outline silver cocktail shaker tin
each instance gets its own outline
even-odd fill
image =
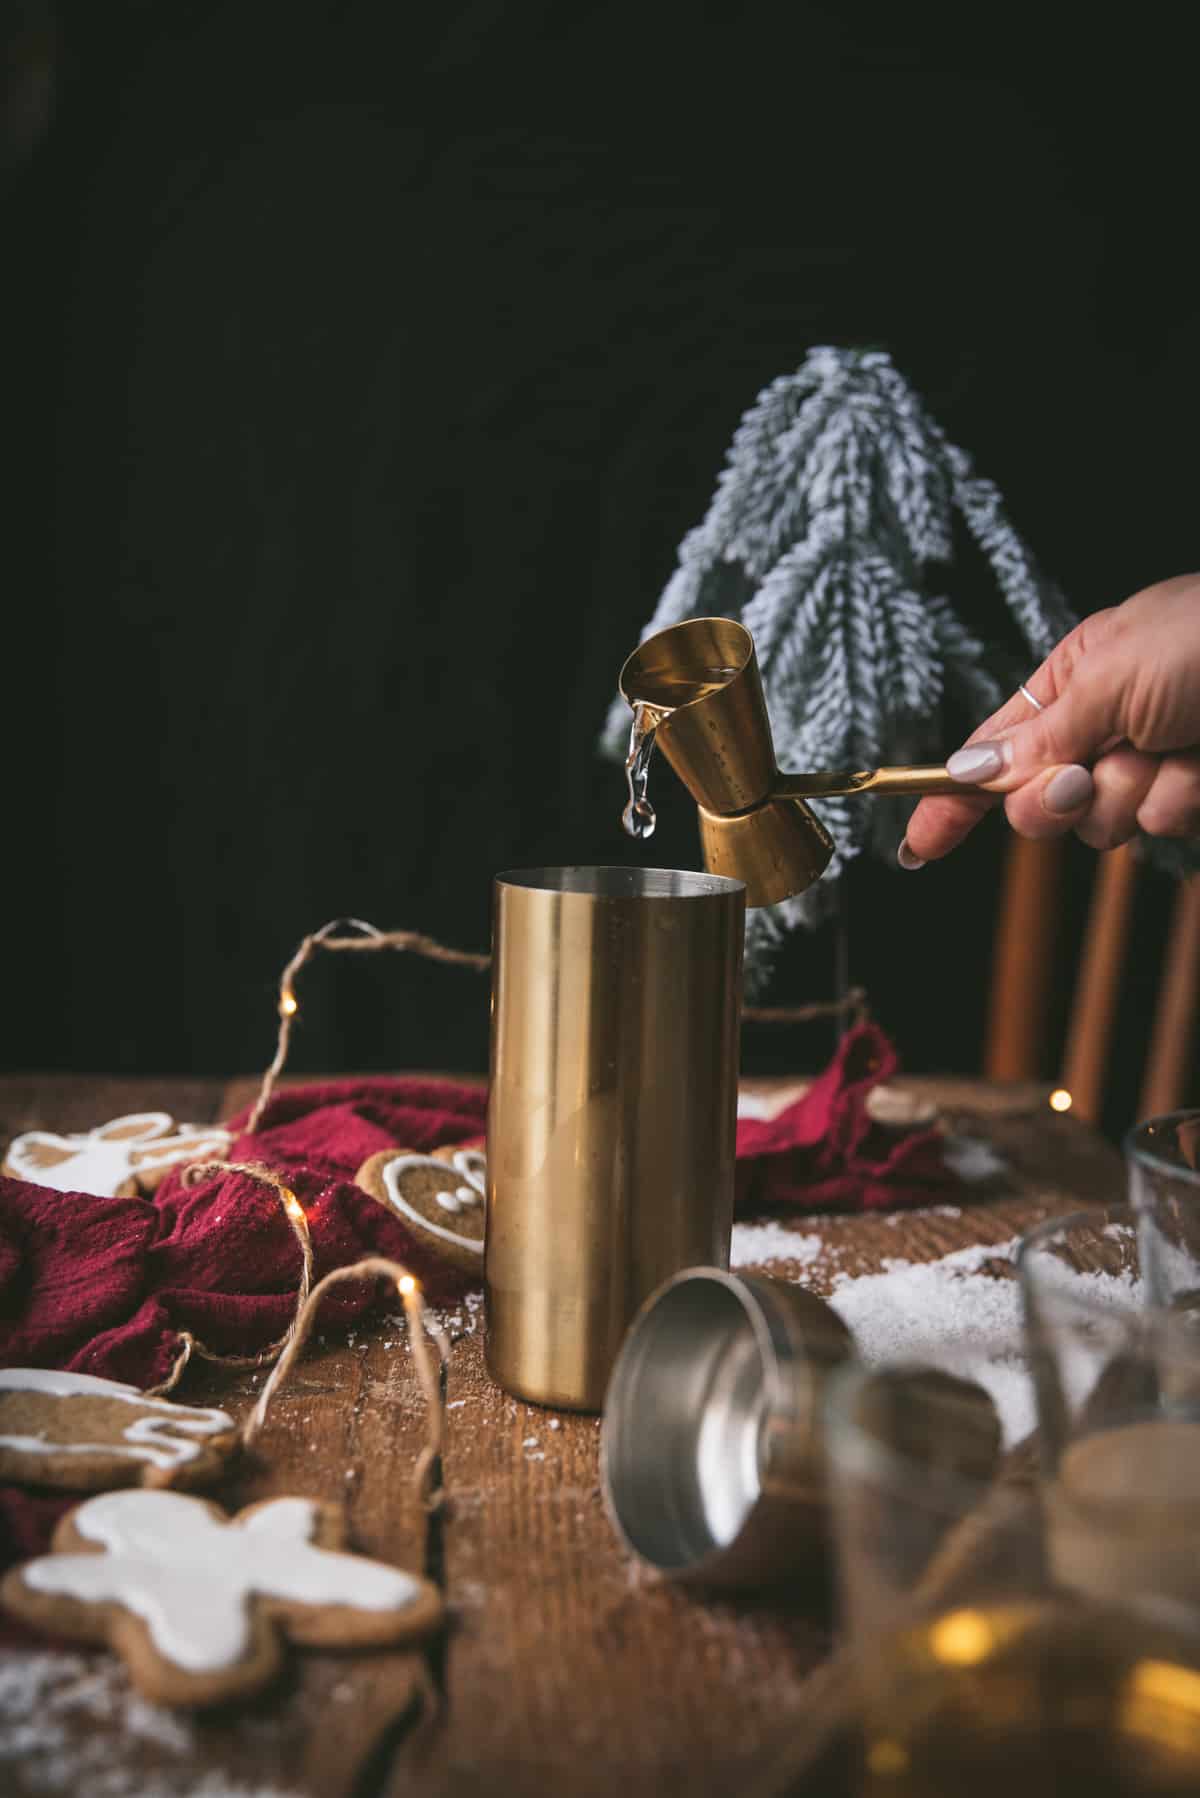
[[[824,1383],[830,1371],[853,1355],[853,1340],[845,1324],[825,1302],[802,1289],[766,1278],[698,1266],[661,1285],[639,1312],[621,1349],[607,1391],[601,1437],[601,1474],[606,1507],[618,1534],[634,1554],[669,1578],[715,1587],[749,1588],[800,1572],[818,1557],[828,1539],[821,1421]]]

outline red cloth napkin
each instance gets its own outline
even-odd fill
[[[236,1137],[227,1159],[252,1159],[274,1167],[305,1167],[351,1179],[371,1154],[396,1145],[421,1153],[443,1146],[481,1140],[485,1128],[486,1094],[482,1088],[449,1081],[380,1077],[342,1080],[283,1090],[274,1095],[254,1136],[239,1135],[249,1117],[249,1107],[228,1122]]]
[[[299,1258],[296,1241],[273,1192],[243,1175],[217,1175],[188,1188],[174,1169],[149,1201],[68,1194],[0,1176],[0,1364],[64,1367],[148,1387],[165,1378],[179,1349],[179,1330],[188,1329],[217,1352],[255,1353],[279,1336],[294,1314]],[[374,1252],[405,1263],[418,1275],[432,1300],[451,1298],[467,1281],[427,1249],[396,1216],[352,1183],[354,1173],[372,1153],[397,1143],[419,1151],[481,1138],[487,1097],[481,1090],[447,1082],[379,1078],[285,1090],[272,1100],[259,1133],[239,1136],[245,1113],[231,1121],[236,1135],[227,1159],[262,1161],[285,1176],[305,1207],[313,1248],[315,1277]],[[0,1486],[0,1566],[44,1549],[57,1519],[77,1498]],[[344,1325],[374,1303],[379,1283],[338,1287],[325,1302],[321,1320]]]
[[[8,1179],[0,1180],[0,1364],[63,1366],[147,1386],[164,1378],[178,1349],[177,1331],[188,1328],[216,1351],[253,1353],[284,1330],[294,1309],[299,1257],[294,1235],[272,1190],[240,1174],[217,1174],[191,1187],[173,1169],[150,1199],[95,1198]],[[439,1258],[395,1215],[352,1183],[355,1172],[372,1153],[396,1144],[420,1151],[481,1137],[487,1103],[482,1091],[452,1083],[395,1079],[339,1082],[286,1091],[274,1098],[256,1135],[239,1135],[245,1113],[232,1120],[231,1161],[259,1160],[284,1175],[305,1207],[312,1241],[315,1277],[372,1252],[407,1263],[435,1298],[461,1288],[464,1278]],[[329,1315],[355,1316],[373,1297],[373,1288],[346,1288],[329,1297]]]
[[[284,1331],[294,1311],[298,1266],[296,1241],[273,1192],[241,1174],[215,1175],[189,1188],[174,1169],[150,1199],[97,1198],[0,1178],[0,1365],[61,1366],[149,1387],[166,1377],[186,1328],[218,1352],[255,1353]],[[371,1154],[396,1144],[417,1151],[482,1139],[487,1101],[483,1090],[450,1082],[378,1077],[286,1089],[273,1098],[257,1133],[244,1135],[247,1112],[235,1117],[229,1159],[261,1161],[285,1176],[305,1207],[312,1239],[315,1277],[374,1252],[410,1265],[434,1300],[460,1292],[467,1279],[430,1253],[398,1217],[352,1183],[355,1172]],[[929,1129],[898,1135],[873,1124],[866,1111],[867,1093],[896,1070],[896,1054],[879,1028],[864,1024],[846,1035],[832,1063],[800,1100],[769,1121],[740,1120],[737,1141],[738,1206],[873,1207],[925,1202],[947,1183],[938,1134]],[[45,1542],[55,1517],[72,1501],[0,1487],[0,1564]],[[373,1283],[331,1293],[322,1318],[345,1324],[374,1302],[379,1287]]]
[[[899,1063],[894,1047],[879,1026],[865,1022],[846,1033],[830,1065],[798,1100],[769,1120],[740,1119],[737,1131],[736,1202],[740,1210],[788,1205],[806,1209],[877,1209],[929,1203],[956,1180],[944,1163],[941,1134],[933,1127],[900,1131],[873,1122],[866,1105],[871,1089],[896,1074]]]

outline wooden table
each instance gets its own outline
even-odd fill
[[[830,1626],[821,1594],[714,1602],[686,1596],[642,1570],[620,1549],[603,1511],[598,1481],[598,1420],[542,1411],[509,1398],[488,1381],[481,1354],[482,1308],[476,1296],[444,1317],[454,1339],[445,1462],[450,1511],[429,1528],[412,1494],[410,1472],[421,1437],[422,1411],[404,1331],[389,1311],[346,1339],[317,1342],[273,1409],[257,1455],[214,1494],[230,1507],[281,1492],[345,1501],[356,1546],[441,1581],[453,1620],[446,1641],[430,1655],[300,1655],[274,1693],[215,1717],[148,1722],[106,1656],[73,1657],[62,1681],[53,1662],[35,1663],[57,1720],[57,1760],[33,1750],[6,1760],[0,1723],[0,1788],[6,1793],[80,1791],[300,1795],[310,1798],[568,1792],[575,1798],[745,1791],[782,1743],[812,1728],[814,1699],[806,1680],[830,1652]],[[996,1146],[1007,1172],[960,1210],[794,1221],[826,1238],[845,1269],[872,1271],[889,1255],[928,1260],[969,1244],[1006,1241],[1046,1213],[1122,1196],[1121,1160],[1113,1147],[1075,1120],[1050,1112],[1043,1089],[949,1079],[899,1081],[900,1089],[933,1100],[950,1125]],[[252,1095],[255,1082],[187,1079],[134,1080],[50,1075],[0,1078],[0,1138],[31,1128],[81,1129],[129,1111],[157,1108],[194,1123],[223,1118]],[[189,1370],[179,1396],[245,1412],[261,1377]],[[792,1263],[771,1262],[772,1275],[821,1281]],[[94,1775],[99,1753],[112,1783],[101,1788]]]

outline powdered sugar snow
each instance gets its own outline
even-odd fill
[[[808,1268],[823,1256],[827,1246],[821,1235],[810,1232],[801,1232],[779,1223],[769,1221],[750,1224],[733,1224],[730,1263],[733,1268],[748,1267],[753,1268],[771,1262],[787,1261]]]
[[[828,1281],[829,1301],[855,1336],[859,1357],[869,1365],[916,1362],[975,1380],[988,1391],[999,1412],[1006,1445],[1011,1446],[1035,1427],[1034,1402],[1024,1349],[1019,1285],[1014,1264],[1018,1237],[996,1244],[971,1245],[926,1263],[887,1257],[878,1272],[860,1275],[834,1271]],[[731,1265],[744,1268],[785,1261],[802,1270],[814,1269],[832,1250],[821,1234],[770,1222],[734,1226]],[[1087,1280],[1093,1301],[1130,1304],[1137,1297],[1133,1278],[1097,1274]]]
[[[1007,1446],[1019,1440],[1034,1427],[1034,1404],[1022,1341],[1019,1287],[1012,1264],[1018,1238],[999,1245],[975,1245],[923,1264],[890,1257],[879,1273],[853,1277],[838,1275],[829,1301],[853,1333],[862,1359],[871,1365],[913,1360],[976,1381],[989,1392],[998,1410]]]
[[[94,1798],[289,1798],[273,1784],[247,1783],[195,1765],[202,1737],[192,1720],[148,1703],[133,1691],[124,1668],[115,1657],[106,1655],[0,1652],[0,1790]]]

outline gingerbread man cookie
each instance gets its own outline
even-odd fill
[[[392,1148],[373,1155],[356,1173],[357,1184],[390,1209],[432,1249],[461,1270],[478,1273],[483,1252],[486,1187],[486,1162],[482,1149],[441,1149],[428,1156]]]
[[[13,1177],[64,1192],[78,1191],[105,1197],[140,1197],[154,1190],[172,1166],[195,1159],[220,1157],[229,1149],[231,1134],[220,1127],[177,1124],[164,1112],[127,1115],[83,1133],[64,1135],[35,1130],[16,1137],[9,1147],[1,1172]]]
[[[51,1553],[12,1570],[0,1587],[0,1599],[13,1613],[40,1627],[87,1641],[107,1642],[125,1659],[135,1686],[153,1701],[203,1707],[267,1682],[282,1664],[284,1636],[300,1644],[342,1647],[393,1644],[418,1638],[440,1625],[443,1605],[436,1586],[396,1568],[342,1550],[343,1528],[336,1508],[291,1496],[256,1504],[233,1517],[207,1501],[168,1491],[126,1490],[91,1498],[59,1522]]]
[[[0,1369],[0,1480],[84,1490],[156,1482],[166,1476],[190,1484],[210,1479],[223,1469],[236,1443],[235,1421],[223,1410],[189,1407],[146,1396],[136,1387],[81,1373],[31,1368]]]

